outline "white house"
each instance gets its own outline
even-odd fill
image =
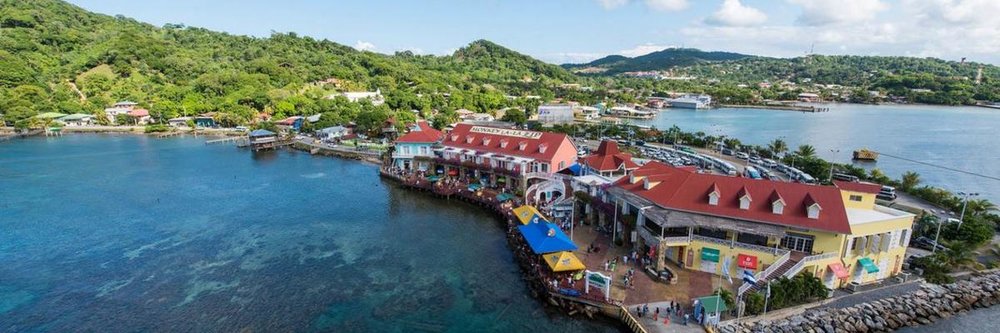
[[[380,105],[385,103],[384,97],[381,93],[380,89],[378,89],[374,92],[370,92],[366,91],[360,92],[345,92],[338,94],[331,95],[326,98],[332,99],[338,96],[342,96],[346,98],[352,102],[358,102],[362,100],[367,100],[373,105]]]
[[[572,123],[574,119],[573,107],[571,105],[561,104],[549,104],[547,105],[542,105],[538,107],[538,121],[547,124],[553,124],[560,123],[558,124]]]

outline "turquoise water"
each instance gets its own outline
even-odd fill
[[[285,151],[255,155],[228,145],[205,146],[202,139],[187,138],[156,139],[139,136],[70,136],[21,140],[0,144],[0,285],[0,332],[146,332],[150,331],[213,332],[256,331],[405,332],[422,331],[477,332],[540,331],[550,332],[617,331],[617,326],[547,313],[540,303],[530,298],[495,218],[476,207],[402,190],[380,179],[372,165]]]
[[[888,154],[1000,178],[1000,117],[1000,110],[975,107],[963,107],[894,105],[822,104],[831,111],[819,113],[750,109],[717,109],[702,111],[672,109],[662,112],[653,120],[639,122],[665,129],[675,124],[687,131],[702,131],[709,135],[724,135],[738,138],[745,143],[765,145],[775,138],[783,138],[793,151],[799,144],[812,144],[821,158],[849,164],[853,150],[865,147]],[[1000,202],[1000,181],[977,177],[883,156],[874,164],[860,165],[867,168],[877,167],[895,179],[908,169],[918,172],[926,184],[942,187],[952,191],[977,192],[995,202]]]

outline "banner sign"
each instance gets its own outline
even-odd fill
[[[542,136],[541,132],[519,130],[500,128],[477,126],[473,126],[470,130],[471,133],[485,134],[506,136],[513,137],[518,137],[528,139],[538,139]]]
[[[589,294],[589,290],[591,285],[603,291],[605,296],[605,300],[610,300],[610,290],[612,278],[611,276],[606,276],[598,272],[594,272],[587,270],[585,272],[585,278],[586,282],[585,287],[585,293]]]

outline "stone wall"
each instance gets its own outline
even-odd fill
[[[867,303],[863,303],[844,308],[830,308],[810,309],[801,314],[774,321],[760,320],[752,322],[732,323],[721,326],[718,331],[724,333],[774,332],[810,332],[821,333],[844,332],[887,332],[907,326],[925,325],[960,312],[987,307],[1000,303],[1000,272],[992,272],[947,285],[926,284],[916,291]]]

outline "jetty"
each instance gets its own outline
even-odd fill
[[[732,108],[755,109],[780,110],[783,111],[796,111],[816,113],[819,112],[827,112],[831,110],[826,107],[807,106],[799,105],[750,105],[728,104],[721,104],[719,108]]]
[[[205,145],[220,144],[224,144],[235,143],[239,146],[241,146],[241,142],[247,141],[247,137],[241,136],[234,136],[232,137],[228,137],[216,139],[213,139],[205,141]]]

